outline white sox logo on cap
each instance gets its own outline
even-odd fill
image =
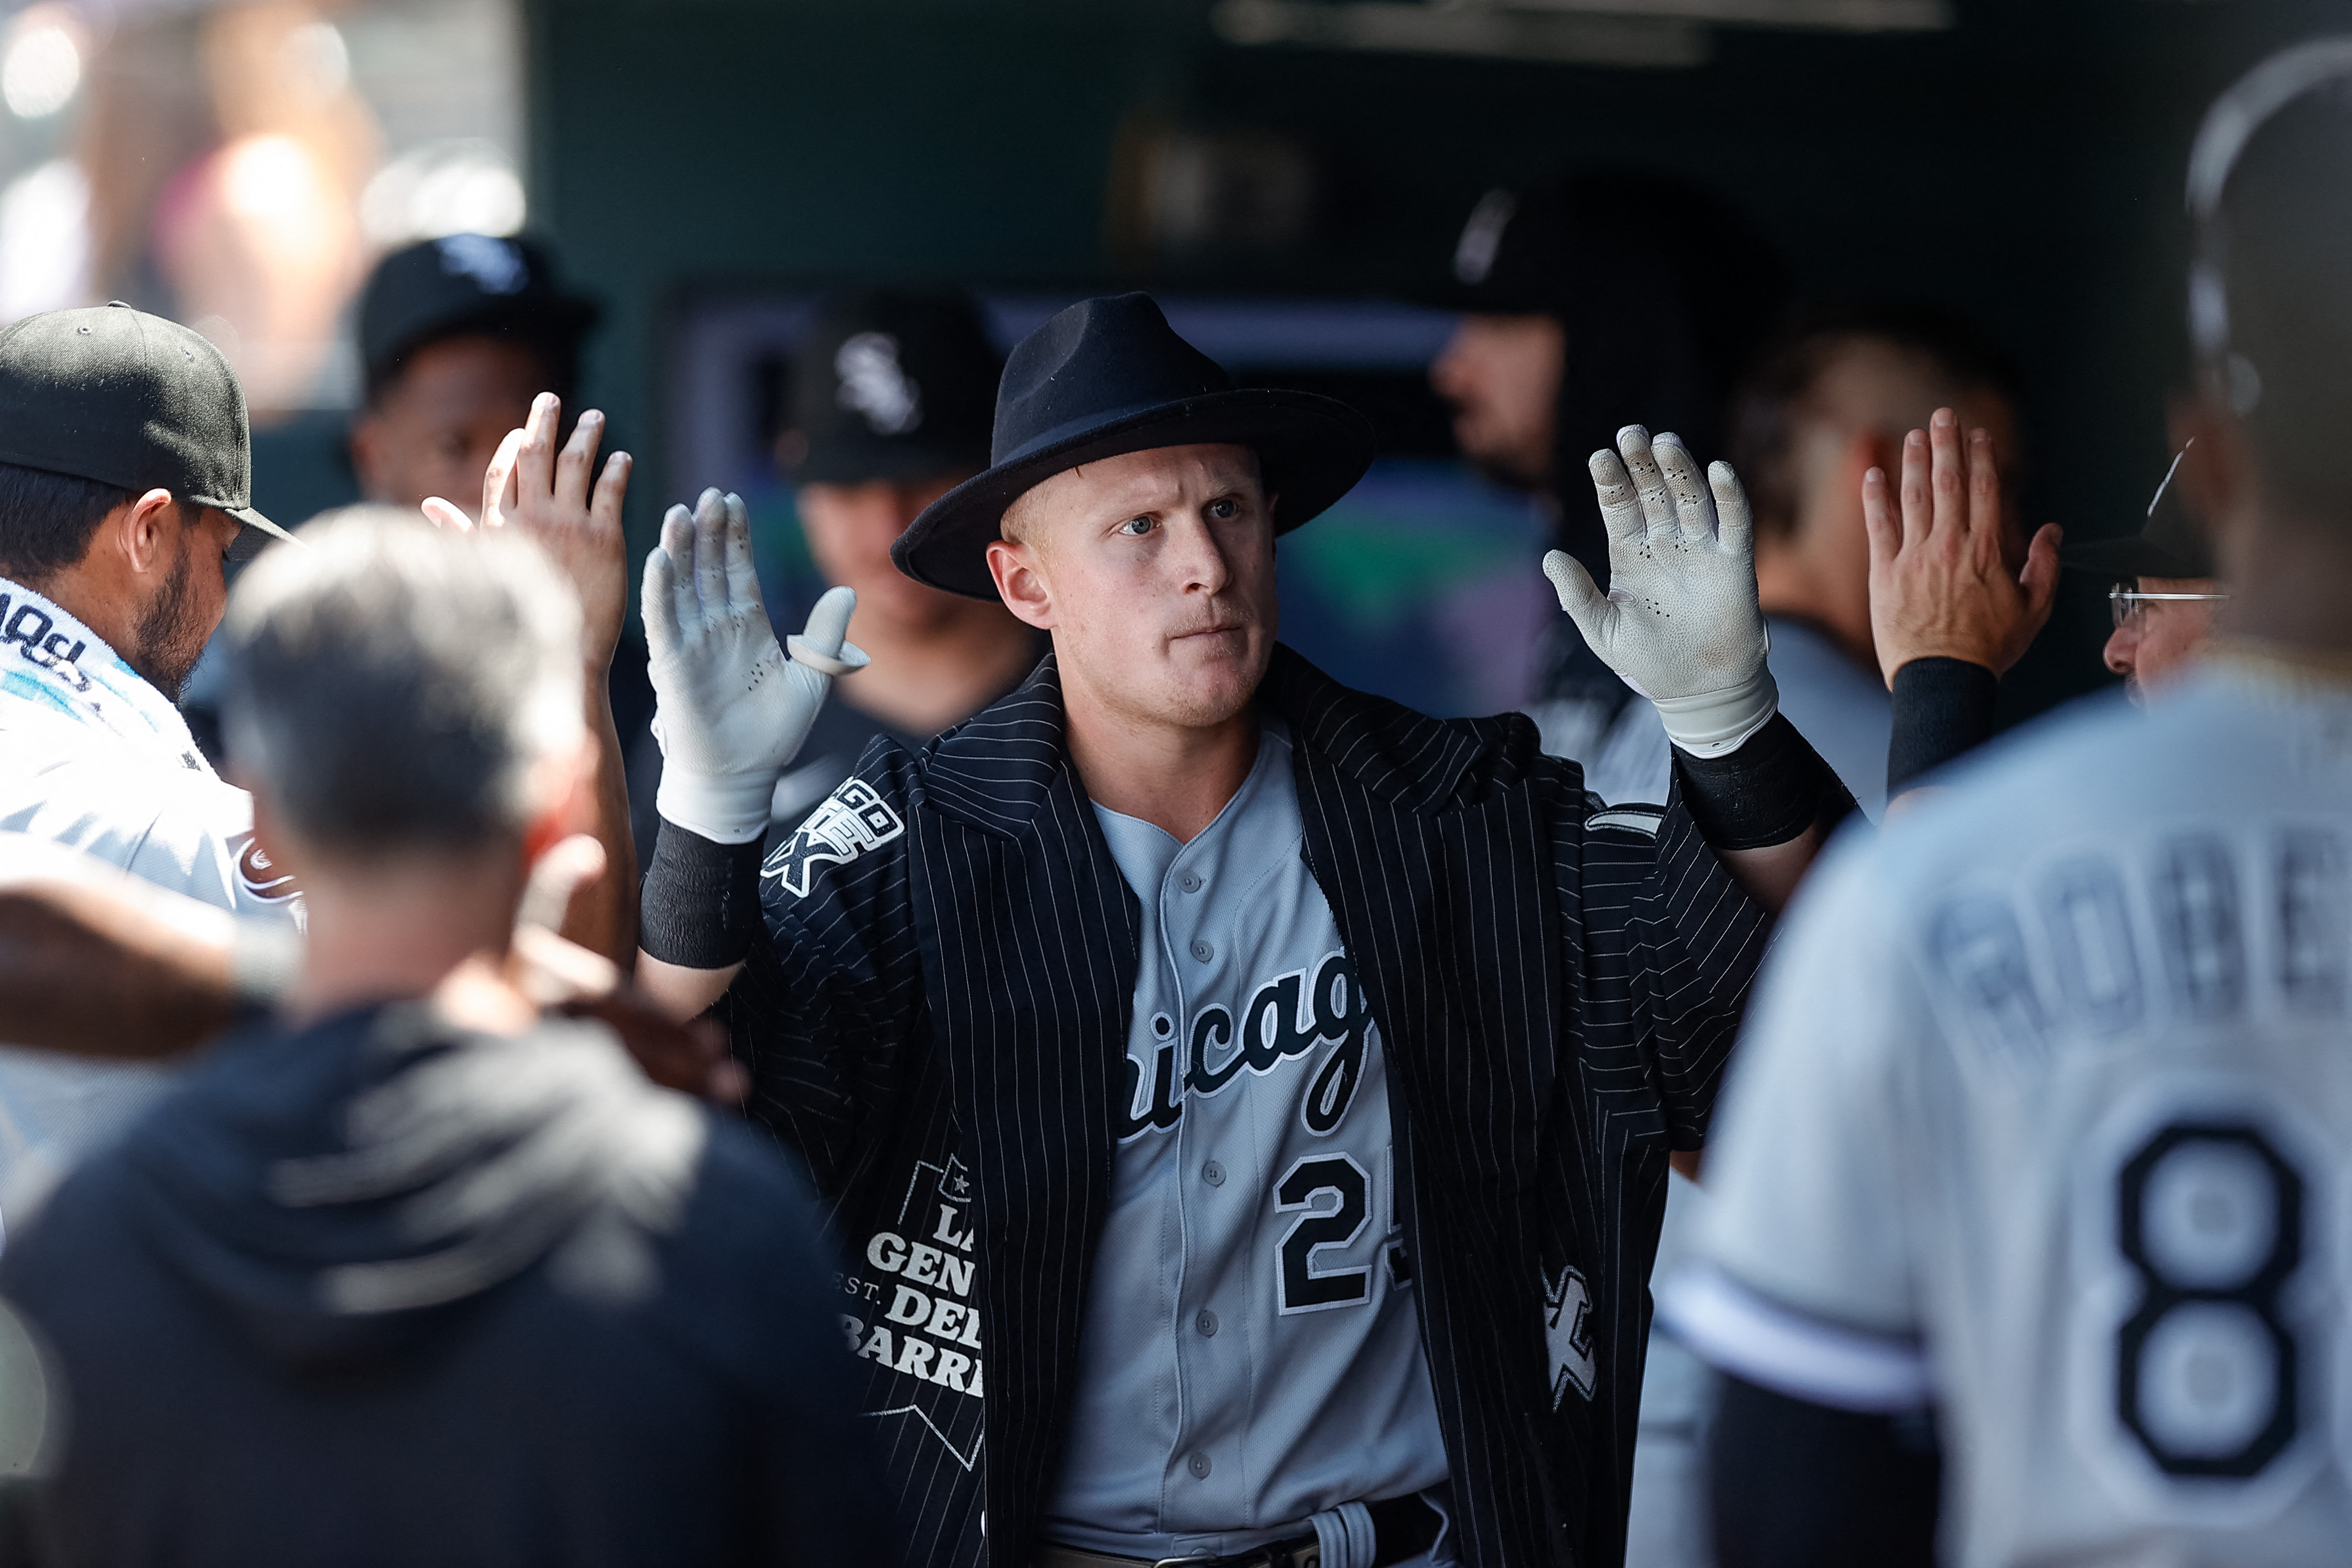
[[[444,271],[470,279],[488,294],[507,295],[520,292],[529,281],[528,268],[520,247],[508,241],[475,234],[463,234],[446,237],[436,243]]]
[[[854,334],[844,342],[835,356],[835,369],[840,384],[835,398],[840,406],[860,413],[877,436],[890,437],[909,434],[922,424],[923,413],[919,390],[904,371],[898,339],[887,332],[866,331]]]

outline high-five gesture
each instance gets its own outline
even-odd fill
[[[1597,451],[1589,461],[1608,537],[1612,587],[1605,596],[1573,556],[1553,550],[1543,563],[1563,605],[1596,655],[1656,705],[1671,740],[1696,756],[1719,756],[1735,750],[1773,718],[1778,698],[1766,665],[1767,634],[1758,603],[1748,502],[1732,468],[1718,460],[1703,474],[1677,437],[1628,425],[1618,435],[1619,452]]]
[[[514,527],[541,546],[572,582],[581,599],[583,616],[583,647],[590,669],[600,677],[609,665],[621,633],[625,611],[626,556],[621,511],[633,460],[625,451],[613,453],[598,475],[594,459],[605,428],[604,416],[593,408],[582,415],[569,441],[557,450],[562,408],[556,395],[544,392],[536,397],[523,427],[509,433],[485,472],[479,527]],[[428,517],[441,527],[464,531],[475,525],[458,506],[435,496],[422,503]]]
[[[1864,478],[1864,506],[1871,554],[1870,597],[1873,635],[1883,676],[1890,689],[1902,665],[1927,657],[1952,657],[2003,674],[2019,659],[2050,616],[2058,579],[2059,526],[2047,523],[2033,536],[2023,570],[2012,575],[2002,557],[2004,513],[1990,437],[1983,428],[1969,432],[1964,447],[1955,413],[1947,407],[1932,415],[1929,431],[1910,431],[1903,447],[1899,522],[1884,470],[1873,467]]]
[[[790,638],[790,657],[771,628],[753,566],[746,510],[740,498],[709,489],[692,511],[675,505],[664,519],[660,545],[647,557],[642,604],[658,706],[654,730],[666,759],[656,803],[662,817],[719,843],[748,843],[766,830],[776,781],[807,738],[835,676],[864,667],[867,656],[844,640],[856,599],[853,590],[835,586],[819,599],[802,635]]]
[[[512,528],[538,543],[573,586],[583,611],[582,652],[586,672],[586,719],[596,747],[594,837],[603,852],[601,868],[579,880],[563,909],[561,934],[618,963],[635,951],[636,858],[629,825],[625,763],[610,703],[608,676],[625,612],[626,557],[621,514],[633,459],[625,452],[614,452],[597,474],[594,459],[605,428],[604,416],[593,409],[583,414],[569,441],[556,450],[562,405],[555,394],[537,395],[522,427],[509,432],[485,472],[479,528]],[[463,532],[478,526],[456,504],[436,495],[422,502],[425,515],[439,528]]]

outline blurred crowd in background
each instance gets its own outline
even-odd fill
[[[1549,611],[1522,568],[1553,527],[1520,465],[1457,446],[1448,363],[1466,219],[1487,192],[1532,190],[1569,169],[1681,171],[1754,238],[1688,247],[1748,298],[1708,299],[1724,331],[1693,374],[1719,379],[1790,301],[1903,300],[1965,317],[2027,397],[2013,424],[2024,508],[2084,539],[2129,533],[2168,456],[2163,411],[2181,375],[2179,348],[2116,319],[2125,300],[2160,295],[2173,235],[2164,188],[2197,91],[2158,92],[2190,72],[2203,81],[2309,20],[2309,5],[1942,4],[1594,6],[1591,16],[1509,10],[1483,34],[1436,8],[1394,37],[1357,29],[1360,7],[1144,5],[1097,16],[1045,6],[549,4],[434,0],[191,5],[131,3],[26,5],[0,38],[0,316],[118,297],[194,325],[238,368],[256,414],[257,505],[299,519],[383,488],[345,431],[372,386],[359,300],[372,266],[404,245],[460,234],[535,237],[560,288],[602,310],[578,348],[580,384],[650,467],[630,514],[639,551],[667,489],[718,481],[751,500],[765,577],[794,612],[821,586],[777,446],[787,421],[787,369],[818,299],[846,281],[972,288],[999,351],[1062,304],[1116,280],[1152,284],[1184,330],[1244,379],[1332,390],[1375,415],[1384,456],[1370,482],[1284,562],[1287,634],[1312,658],[1428,711],[1469,713],[1526,704],[1546,680],[1536,647]],[[2009,721],[2097,683],[2105,605],[2087,579],[2062,596],[2055,632],[2003,697]],[[1507,282],[1514,310],[1558,307],[1580,345],[1643,310],[1560,277]],[[1558,439],[1591,441],[1589,400],[1622,359],[1572,357]],[[1826,84],[1885,131],[1864,146],[1826,122],[1815,89]],[[1906,160],[1966,215],[1901,196]],[[1991,124],[1941,119],[1997,90],[2009,106]],[[2044,459],[2062,407],[2075,456],[2057,472]],[[1081,65],[1085,89],[1038,90]]]

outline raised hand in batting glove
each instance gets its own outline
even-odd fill
[[[1766,664],[1768,636],[1758,601],[1748,503],[1732,468],[1718,460],[1703,474],[1677,437],[1628,426],[1618,433],[1618,452],[1596,451],[1589,462],[1608,535],[1612,588],[1604,596],[1581,564],[1563,551],[1549,552],[1543,563],[1563,605],[1595,654],[1656,706],[1672,742],[1698,757],[1727,755],[1764,727],[1777,711],[1777,692]]]
[[[765,831],[776,781],[803,743],[827,694],[832,677],[865,667],[868,657],[844,639],[856,600],[853,590],[836,586],[819,598],[802,634],[779,646],[760,595],[743,501],[713,489],[704,491],[692,512],[675,505],[664,519],[660,545],[647,557],[642,605],[657,706],[653,730],[666,759],[656,804],[663,818],[718,843],[749,843]]]

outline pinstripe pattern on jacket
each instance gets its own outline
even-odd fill
[[[1279,648],[1259,698],[1291,724],[1308,865],[1329,903],[1388,1046],[1402,1215],[1454,1485],[1462,1559],[1483,1565],[1619,1561],[1667,1149],[1697,1146],[1767,927],[1675,805],[1644,826],[1595,826],[1576,766],[1543,755],[1525,718],[1439,721],[1342,687]],[[844,1249],[844,1331],[871,1363],[867,1393],[919,1563],[1028,1563],[1055,1472],[1091,1260],[1106,1206],[1139,938],[1135,906],[1064,750],[1058,680],[1050,657],[1024,688],[914,755],[882,741],[856,773],[889,804],[904,831],[809,878],[805,897],[762,878],[770,932],[726,1005],[755,1083],[751,1112],[808,1158]],[[1565,1327],[1562,1304],[1580,1289],[1588,1311]]]

